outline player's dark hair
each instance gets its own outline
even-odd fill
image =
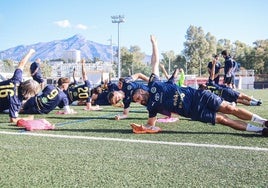
[[[108,93],[107,98],[110,104],[112,104],[112,101],[111,101],[114,96],[114,91],[110,92],[109,91],[109,95]]]
[[[70,79],[66,77],[61,77],[63,78],[59,78],[58,82],[58,86],[62,86],[62,84],[66,83],[70,83]]]
[[[223,50],[221,53],[221,55],[225,56],[229,55],[228,54],[227,50]]]

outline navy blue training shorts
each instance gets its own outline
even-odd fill
[[[216,114],[223,100],[222,98],[206,90],[199,90],[195,93],[194,100],[194,101],[191,107],[191,109],[190,116],[192,120],[199,121],[206,123],[210,123],[214,125],[215,125],[215,122]]]

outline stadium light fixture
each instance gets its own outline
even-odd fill
[[[120,23],[124,23],[125,21],[125,17],[122,15],[114,15],[116,16],[111,16],[112,22],[113,23],[117,23],[118,27],[118,54],[117,52],[118,60],[118,78],[122,77],[121,76],[121,64],[120,57],[121,59],[120,52],[120,32],[119,27]]]

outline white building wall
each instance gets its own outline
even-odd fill
[[[79,63],[81,60],[81,51],[79,50],[67,50],[69,51],[64,51],[63,53],[63,57],[62,57],[65,62],[68,63]]]

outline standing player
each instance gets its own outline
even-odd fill
[[[224,64],[224,84],[227,85],[227,86],[232,88],[233,79],[232,75],[233,65],[233,61],[231,57],[227,52],[227,50],[225,50],[221,53],[224,59],[225,59]]]
[[[183,69],[181,68],[179,68],[180,76],[177,82],[177,85],[181,87],[185,87],[185,74]]]
[[[209,78],[208,80],[211,80],[215,82],[213,83],[219,84],[220,76],[220,71],[222,67],[221,68],[221,64],[219,60],[219,55],[214,55],[213,59],[217,60],[216,61],[214,68],[213,69],[212,64],[213,62],[211,61],[209,62],[207,68],[208,68]],[[214,77],[212,80],[212,71],[214,71]]]

